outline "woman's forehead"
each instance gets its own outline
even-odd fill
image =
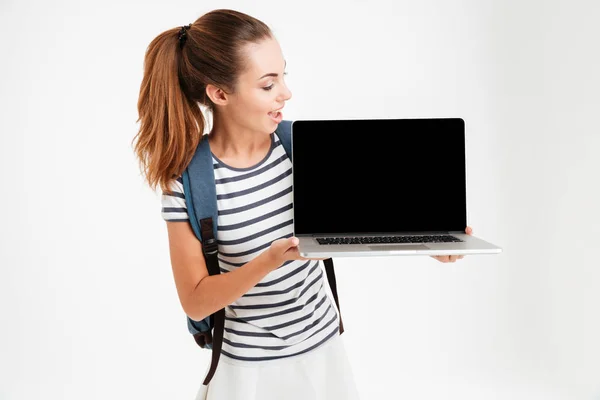
[[[286,62],[283,57],[280,46],[275,39],[270,39],[257,43],[247,44],[244,52],[246,56],[246,71],[245,75],[249,78],[259,79],[266,74],[275,73],[280,73],[285,66]]]

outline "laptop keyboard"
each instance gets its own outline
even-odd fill
[[[319,244],[323,245],[346,244],[369,244],[392,243],[433,243],[456,242],[461,242],[463,241],[451,235],[444,234],[440,235],[417,235],[395,236],[360,237],[337,237],[315,238]]]

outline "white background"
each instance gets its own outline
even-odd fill
[[[343,335],[363,399],[539,399],[600,400],[600,158],[600,96],[600,1],[466,0],[303,2],[181,1],[1,1],[0,6],[1,79],[0,158],[2,220],[0,224],[0,399],[193,399],[203,379],[210,352],[198,348],[187,330],[172,278],[165,224],[160,215],[160,196],[145,186],[130,144],[137,129],[137,102],[145,48],[159,32],[189,23],[213,8],[234,8],[261,19],[271,27],[283,48],[293,99],[287,104],[285,118],[375,118],[460,116],[467,122],[467,175],[468,221],[475,234],[505,248],[501,255],[471,256],[450,265],[425,257],[334,259],[345,331]],[[398,176],[398,190],[410,191]]]

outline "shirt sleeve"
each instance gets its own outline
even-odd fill
[[[162,210],[162,217],[165,221],[176,222],[180,222],[189,221],[185,199],[182,178],[180,177],[172,181],[170,188],[173,192],[170,194],[166,194],[163,192],[161,196]]]

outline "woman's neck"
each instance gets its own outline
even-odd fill
[[[208,135],[209,143],[212,152],[218,158],[224,162],[232,166],[241,165],[253,165],[261,160],[265,157],[271,146],[271,137],[249,130],[230,121],[225,121],[215,118],[212,129]]]

